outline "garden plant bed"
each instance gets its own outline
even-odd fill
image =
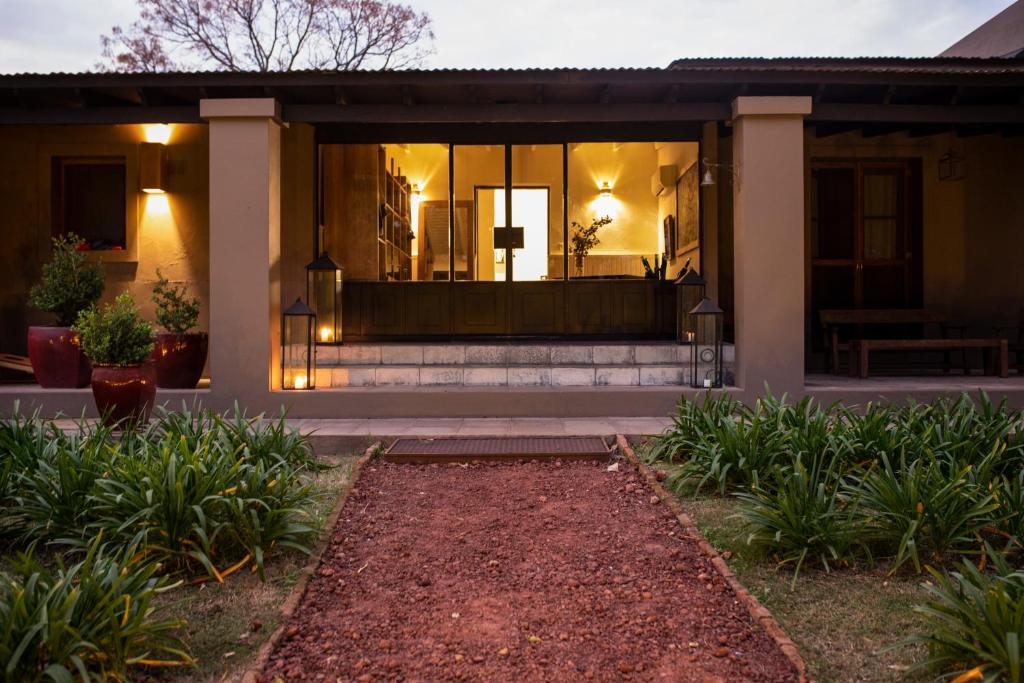
[[[317,571],[265,665],[262,681],[336,680],[485,681],[615,680],[790,681],[800,678],[795,667],[748,611],[694,540],[628,463],[609,473],[606,463],[556,461],[495,464],[398,465],[377,461],[366,466],[344,506]]]

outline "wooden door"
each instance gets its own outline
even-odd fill
[[[913,160],[843,160],[814,160],[811,175],[811,280],[810,284],[811,324],[809,331],[817,341],[820,324],[817,314],[820,309],[913,308],[921,305],[920,202],[920,184],[919,163]]]

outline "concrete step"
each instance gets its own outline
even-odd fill
[[[672,342],[627,343],[521,343],[492,344],[482,343],[359,343],[336,346],[317,346],[317,367],[398,366],[491,366],[495,367],[534,366],[628,366],[688,364],[690,347]],[[728,344],[722,354],[728,365],[733,359],[733,348]]]
[[[642,364],[508,365],[503,366],[478,364],[422,364],[360,365],[355,364],[344,367],[317,367],[317,387],[422,386],[438,387],[451,386],[505,387],[574,386],[681,386],[689,381],[687,366],[680,364]]]

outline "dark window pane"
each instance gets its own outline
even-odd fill
[[[53,211],[55,233],[76,232],[94,249],[124,248],[126,244],[126,173],[124,160],[119,158],[55,158],[54,163],[54,211]]]
[[[850,168],[821,168],[813,170],[812,189],[814,195],[812,210],[812,254],[814,258],[825,259],[852,259],[854,255],[855,231],[855,193],[854,170]]]

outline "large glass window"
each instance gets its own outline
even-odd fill
[[[674,277],[688,258],[696,265],[699,228],[697,143],[604,142],[536,145],[352,144],[323,146],[324,247],[345,269],[345,279],[389,281],[523,281],[642,278],[668,259],[667,277]]]

